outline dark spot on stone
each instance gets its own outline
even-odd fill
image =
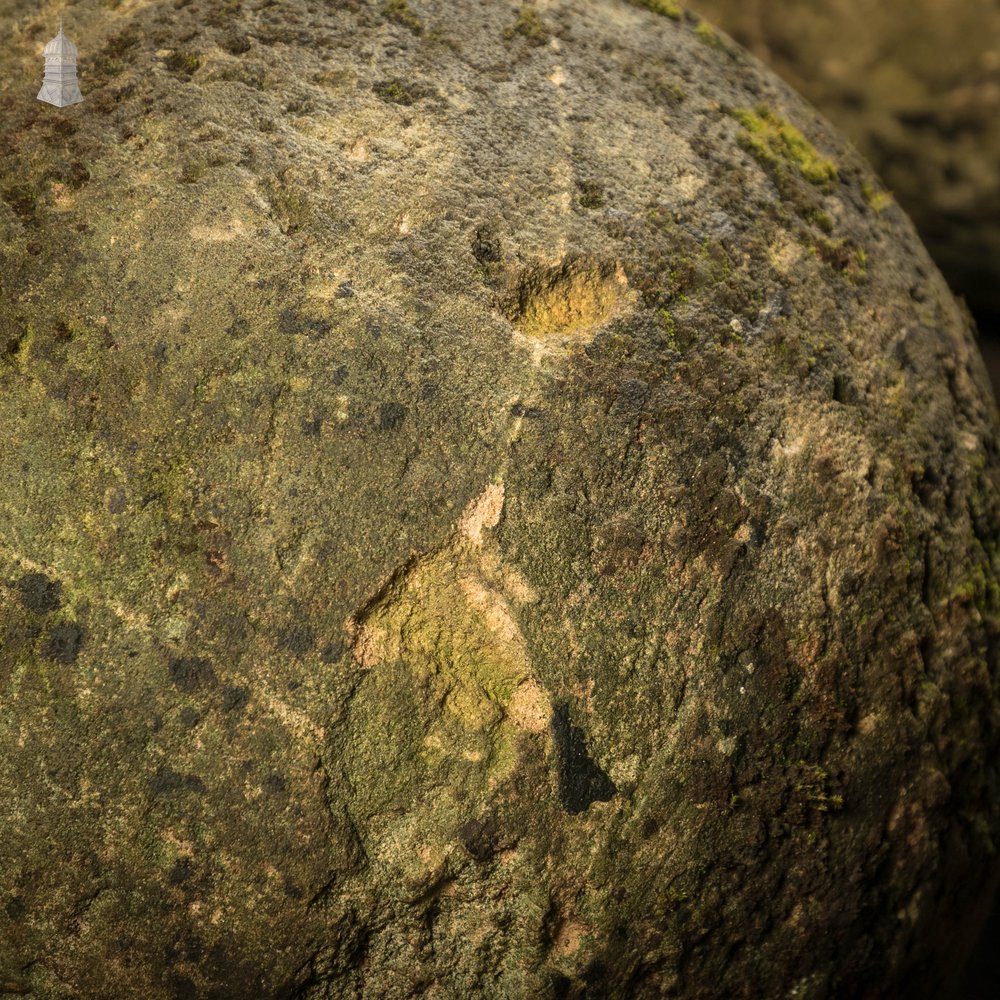
[[[19,600],[24,607],[30,611],[39,614],[51,613],[60,607],[61,581],[51,579],[41,573],[33,572],[22,576],[17,584]]]
[[[222,708],[224,712],[242,711],[248,703],[250,694],[249,689],[243,686],[226,685],[223,689],[222,694]]]
[[[48,658],[64,664],[71,664],[76,660],[83,637],[83,631],[78,625],[70,623],[54,626],[48,637],[42,651],[43,655]]]
[[[602,961],[594,959],[581,973],[581,978],[587,986],[594,986],[605,983],[608,978],[608,969]]]
[[[249,632],[249,624],[245,613],[232,613],[220,616],[217,620],[217,631],[228,642],[235,644],[245,640]]]
[[[273,773],[266,776],[263,782],[263,786],[264,790],[271,794],[278,795],[284,795],[287,790],[286,780],[280,774]]]
[[[313,317],[305,319],[304,323],[307,334],[311,340],[316,340],[329,334],[331,327],[329,321],[321,317]]]
[[[192,728],[198,724],[201,718],[199,713],[189,706],[185,706],[181,711],[179,716],[181,724],[186,728]]]
[[[859,394],[850,376],[845,373],[839,373],[834,376],[832,394],[833,400],[839,403],[849,405],[855,405],[859,400]]]
[[[499,235],[495,227],[489,225],[479,226],[475,233],[472,244],[472,253],[479,263],[492,263],[499,262],[502,258],[502,245]]]
[[[181,939],[181,953],[188,962],[197,963],[202,957],[204,953],[204,943],[200,935],[189,933]]]
[[[432,399],[438,394],[439,386],[437,382],[430,380],[426,380],[421,383],[420,389],[421,399]]]
[[[5,911],[11,920],[17,922],[22,918],[27,909],[26,905],[22,897],[18,896],[13,896],[5,905]]]
[[[74,190],[80,190],[90,179],[90,174],[85,165],[80,160],[74,160],[70,164],[66,174],[66,179],[69,186]]]
[[[609,801],[617,792],[617,788],[607,774],[588,756],[583,732],[570,721],[568,703],[562,702],[555,706],[551,723],[557,757],[558,790],[561,803],[568,813],[575,814],[586,810],[593,801]]]
[[[295,900],[303,899],[303,889],[293,881],[286,875],[283,881],[283,888],[286,896]]]
[[[379,429],[383,431],[390,430],[398,430],[402,425],[405,419],[407,412],[406,406],[398,402],[387,402],[381,404],[379,408]]]
[[[580,206],[586,209],[595,209],[604,206],[604,191],[601,185],[594,181],[584,181],[577,184],[580,192],[579,200]]]
[[[293,622],[282,630],[278,636],[278,644],[279,648],[287,651],[299,658],[307,654],[314,644],[315,636],[313,629],[305,622]]]
[[[629,421],[636,421],[641,414],[649,394],[649,387],[647,383],[641,380],[632,378],[625,378],[620,385],[610,412],[614,415]]]
[[[730,799],[733,792],[733,781],[732,766],[728,760],[720,755],[703,752],[696,755],[689,760],[687,768],[687,788],[693,802],[703,804],[725,805]]]
[[[175,862],[171,870],[168,875],[168,881],[174,885],[179,885],[191,878],[195,870],[193,859],[186,857],[180,857]]]
[[[648,817],[643,823],[641,832],[644,839],[648,839],[655,835],[659,829],[659,824],[655,818],[651,817]]]
[[[172,975],[170,979],[170,996],[175,1000],[199,1000],[200,994],[199,988],[196,985],[189,977],[181,975]]]
[[[203,687],[215,685],[217,681],[212,665],[207,659],[199,657],[182,657],[171,660],[168,666],[171,680],[178,689],[186,693],[191,693]]]
[[[224,38],[220,44],[225,51],[232,55],[241,55],[247,52],[251,47],[251,43],[248,37],[241,34],[235,33]]]
[[[203,782],[197,775],[183,774],[176,771],[168,765],[160,765],[150,783],[150,794],[155,797],[179,791],[190,791],[202,793],[206,790]]]
[[[424,95],[422,89],[414,85],[405,83],[397,79],[389,79],[374,83],[372,87],[375,94],[382,100],[386,102],[406,106],[412,105]]]
[[[334,385],[339,385],[343,383],[348,374],[348,370],[346,366],[342,365],[331,374],[331,380]]]
[[[27,185],[22,184],[12,186],[0,191],[0,196],[20,218],[25,223],[33,222],[35,217],[36,199],[34,191]]]
[[[347,280],[340,283],[337,288],[335,293],[335,297],[340,298],[346,298],[353,297],[355,293],[351,281]]]
[[[122,513],[126,507],[126,494],[123,488],[117,486],[110,494],[107,500],[107,508],[109,512],[116,515]]]
[[[539,419],[543,414],[543,410],[536,407],[525,407],[521,402],[515,402],[510,408],[511,415],[519,417],[525,417],[531,419]]]
[[[345,654],[346,648],[345,644],[339,641],[334,641],[325,646],[320,655],[321,662],[328,664],[336,662]]]
[[[247,320],[242,317],[236,317],[227,329],[228,335],[234,338],[244,336],[250,332],[250,326]]]
[[[498,845],[498,837],[499,831],[496,819],[490,815],[484,818],[470,820],[461,827],[458,832],[459,840],[473,859],[481,863],[486,862],[497,853]]]
[[[382,333],[382,325],[370,319],[366,321],[366,329],[372,338],[373,339],[378,339]]]
[[[553,976],[551,984],[552,996],[553,1000],[569,1000],[572,988],[572,981],[566,976],[560,973],[558,973]]]
[[[56,321],[53,330],[53,334],[56,341],[62,343],[68,343],[73,339],[73,335],[68,325],[63,321]]]
[[[322,417],[314,414],[311,418],[303,421],[302,426],[303,433],[308,437],[319,437],[321,432],[323,421]]]
[[[301,323],[299,313],[294,309],[289,307],[282,310],[279,315],[278,324],[278,329],[280,333],[288,334],[296,332],[300,329]]]

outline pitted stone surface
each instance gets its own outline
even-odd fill
[[[47,1000],[225,998],[936,996],[999,831],[997,415],[969,324],[903,215],[844,141],[761,65],[666,2],[387,2],[83,0],[72,7],[85,103],[63,110],[40,105],[27,81],[51,26],[21,0],[4,7],[0,155],[0,745],[0,988]]]

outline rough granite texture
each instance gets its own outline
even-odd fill
[[[935,258],[953,283],[978,310],[1000,319],[1000,6],[993,0],[692,0],[691,7],[723,27],[778,71],[813,102],[859,146],[911,216]]]
[[[537,3],[81,0],[68,10],[85,103],[61,111],[34,100],[57,8],[15,0],[0,19],[0,664],[0,992],[47,1000],[173,1000],[177,998],[786,998],[936,996],[970,936],[1000,833],[1000,624],[997,413],[969,324],[902,213],[844,140],[753,58],[662,0]]]

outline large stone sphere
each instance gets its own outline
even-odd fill
[[[937,996],[997,869],[1000,658],[997,414],[969,323],[901,212],[849,145],[757,61],[664,0],[586,2],[230,0],[82,0],[67,10],[66,30],[79,49],[83,103],[63,110],[35,100],[52,23],[27,2],[4,7],[0,155],[0,991],[43,1000],[664,997],[704,998]]]

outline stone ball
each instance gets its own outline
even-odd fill
[[[0,916],[0,990],[43,1000],[450,998],[935,996],[995,878],[998,796],[998,420],[971,326],[904,215],[850,145],[755,59],[666,0],[578,2],[155,0],[121,3],[78,2],[65,28],[79,48],[82,103],[62,110],[34,100],[50,27],[31,4],[4,8],[0,104]]]

